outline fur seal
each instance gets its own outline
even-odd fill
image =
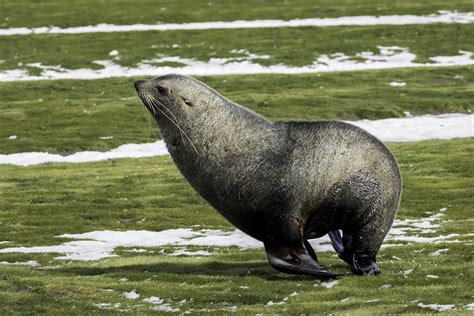
[[[341,121],[287,122],[270,122],[265,118],[227,99],[202,82],[186,76],[171,74],[144,81],[138,80],[134,82],[139,97],[155,118],[175,164],[194,189],[228,220],[239,229],[264,243],[269,262],[277,270],[288,273],[312,275],[318,277],[330,277],[335,275],[319,264],[315,253],[308,240],[328,234],[339,257],[349,264],[354,274],[371,275],[378,273],[376,256],[385,237],[392,225],[398,210],[402,186],[401,176],[395,159],[381,141],[359,128]]]

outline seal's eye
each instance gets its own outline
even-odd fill
[[[181,97],[185,104],[187,104],[189,106],[193,106],[192,102],[189,100],[183,97]]]
[[[166,90],[165,88],[161,86],[157,86],[157,89],[160,94],[165,94]]]

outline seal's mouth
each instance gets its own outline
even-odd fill
[[[134,82],[134,86],[139,97],[143,104],[151,111],[150,105],[148,101],[147,103],[147,98],[145,97],[146,91],[144,85],[147,82],[144,80],[135,80]]]

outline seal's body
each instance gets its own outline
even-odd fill
[[[261,116],[228,100],[201,82],[185,76],[167,75],[147,81],[136,81],[135,86],[142,100],[155,117],[174,162],[196,191],[236,227],[264,243],[270,263],[277,269],[284,272],[327,276],[333,275],[320,266],[313,250],[307,240],[329,234],[335,249],[341,258],[351,265],[353,272],[360,274],[374,274],[378,272],[375,257],[394,220],[399,204],[401,189],[401,178],[395,159],[385,146],[373,136],[355,126],[337,121],[297,122],[282,122],[272,123]]]

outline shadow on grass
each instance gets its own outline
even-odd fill
[[[144,279],[148,278],[150,274],[157,274],[178,275],[181,279],[183,275],[226,277],[243,277],[247,276],[258,277],[270,281],[282,281],[286,280],[290,281],[305,280],[311,279],[311,276],[284,274],[274,270],[267,262],[255,263],[226,263],[213,261],[211,262],[193,264],[187,263],[168,263],[144,264],[130,265],[115,267],[76,267],[55,269],[47,270],[52,273],[56,273],[79,276],[95,276],[99,275],[106,276],[119,276],[128,275],[132,280],[138,275]]]

